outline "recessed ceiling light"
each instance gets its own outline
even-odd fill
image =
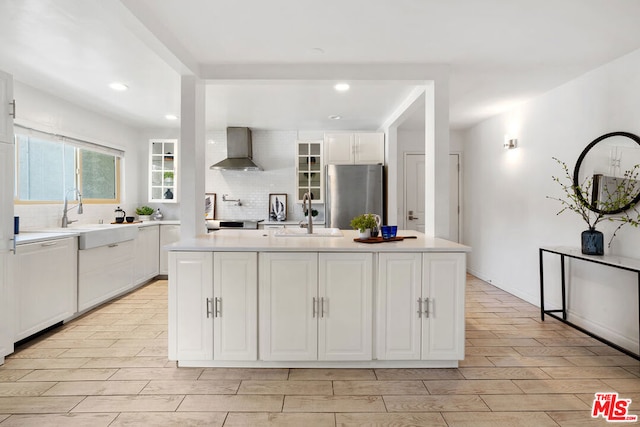
[[[110,84],[109,83],[109,87],[113,90],[118,91],[126,91],[128,88],[128,86],[120,82],[114,82]]]
[[[334,89],[339,92],[343,92],[349,90],[350,86],[348,83],[339,83],[334,86]]]
[[[166,114],[165,117],[165,119],[170,120],[177,120],[179,117],[177,115],[173,114]]]
[[[319,47],[315,47],[311,49],[312,53],[317,54],[323,54],[325,53],[324,49],[323,49]]]
[[[342,117],[339,115],[331,115],[327,117],[330,119],[333,120],[340,120]]]

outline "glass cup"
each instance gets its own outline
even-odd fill
[[[397,233],[397,226],[395,225],[391,226],[389,226],[390,228],[390,238],[392,238],[396,237]]]
[[[381,227],[381,231],[383,239],[389,239],[391,236],[391,231],[392,233],[391,226],[386,225],[382,225]]]

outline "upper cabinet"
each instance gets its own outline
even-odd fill
[[[324,191],[324,178],[323,145],[322,141],[297,141],[296,166],[296,198],[298,202],[301,202],[305,193],[309,193],[314,202],[322,202]]]
[[[380,132],[340,132],[336,133],[325,133],[324,140],[325,164],[384,164],[384,133]]]
[[[155,139],[150,141],[149,191],[149,202],[175,203],[178,201],[177,186],[178,172],[177,174],[178,160],[178,142],[174,139]]]

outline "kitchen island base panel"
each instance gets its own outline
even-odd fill
[[[169,312],[168,349],[169,359],[184,367],[402,368],[455,368],[464,357],[464,323],[465,253],[471,249],[456,243],[426,237],[421,233],[404,231],[418,236],[408,242],[396,242],[385,245],[367,245],[354,242],[355,231],[343,230],[344,236],[327,240],[299,237],[295,239],[272,238],[271,231],[222,232],[215,237],[202,237],[169,246]],[[401,275],[408,262],[414,274]],[[379,304],[388,298],[390,304]]]
[[[204,360],[200,361],[188,360],[176,362],[178,367],[226,368],[334,368],[338,369],[353,368],[360,368],[364,369],[379,368],[387,368],[391,369],[406,368],[416,369],[425,368],[458,368],[458,360],[448,360],[440,361],[432,360],[426,361],[422,360],[418,361],[391,361],[385,360],[328,362],[330,361],[224,361]]]

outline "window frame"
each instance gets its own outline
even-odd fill
[[[121,168],[121,163],[124,156],[124,152],[120,150],[116,150],[93,143],[73,138],[52,134],[31,129],[24,128],[25,132],[16,132],[14,135],[15,157],[14,161],[15,173],[14,204],[27,205],[64,204],[65,193],[62,200],[21,200],[19,191],[20,185],[19,137],[33,138],[37,138],[47,142],[57,143],[74,148],[74,188],[78,188],[80,194],[83,194],[83,186],[81,169],[82,167],[82,150],[86,150],[109,155],[114,157],[115,161],[114,181],[115,189],[115,198],[88,198],[83,195],[82,200],[84,204],[117,204],[121,202],[121,185],[122,181]],[[75,192],[72,198],[68,199],[68,202],[78,201]],[[92,147],[98,148],[103,147],[105,150],[96,149]],[[35,135],[31,132],[35,130]]]

